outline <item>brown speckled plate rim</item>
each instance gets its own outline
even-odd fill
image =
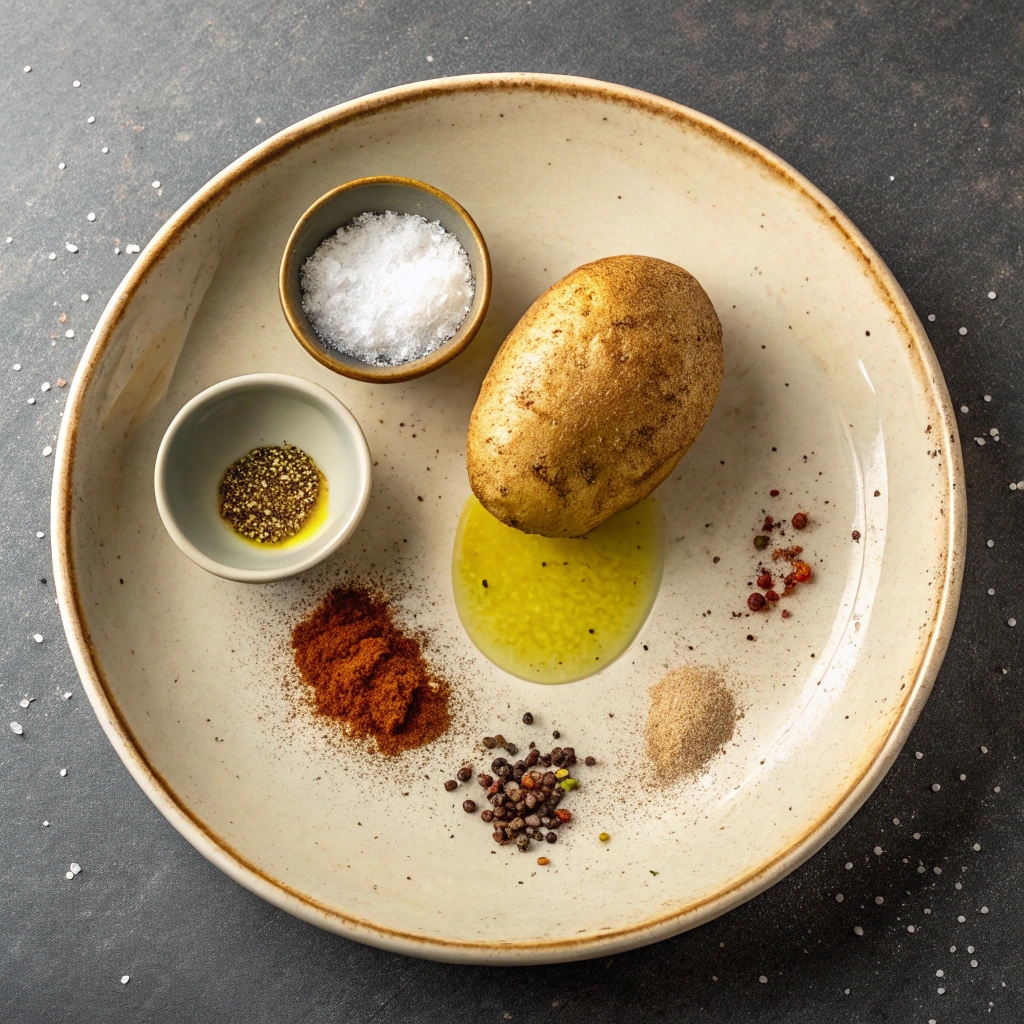
[[[269,138],[216,175],[172,216],[148,244],[109,301],[85,351],[70,390],[58,442],[52,492],[51,521],[55,586],[67,637],[82,683],[106,734],[136,781],[165,817],[205,857],[246,888],[297,917],[339,934],[396,952],[454,962],[520,964],[554,962],[611,954],[663,939],[713,919],[774,884],[822,847],[856,812],[885,775],[906,740],[930,692],[953,630],[962,579],[966,536],[966,496],[958,431],[947,389],[930,342],[899,284],[865,238],[827,197],[780,158],[738,132],[680,104],[627,87],[575,77],[522,73],[502,73],[456,77],[406,85],[365,96],[318,113]],[[579,97],[632,107],[702,132],[752,158],[810,201],[861,261],[905,334],[919,385],[942,427],[938,440],[944,457],[947,487],[937,502],[948,527],[940,595],[919,653],[914,679],[885,738],[852,770],[846,791],[804,834],[762,865],[710,896],[631,925],[570,937],[500,943],[455,940],[385,927],[326,906],[258,868],[213,831],[183,802],[149,760],[120,711],[93,644],[77,580],[72,542],[73,486],[79,427],[92,380],[117,327],[142,283],[197,219],[217,205],[236,185],[297,146],[348,123],[408,104],[459,92],[553,93],[570,99]]]

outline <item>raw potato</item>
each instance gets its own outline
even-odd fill
[[[711,302],[695,278],[677,265],[649,257],[624,255],[602,259],[573,270],[533,303],[503,343],[484,380],[471,417],[467,442],[467,464],[472,489],[484,506],[500,520],[523,531],[553,536],[582,536],[615,513],[641,501],[668,476],[705,426],[724,379],[721,326]]]

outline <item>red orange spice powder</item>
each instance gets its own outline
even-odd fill
[[[424,657],[419,640],[397,626],[388,599],[361,586],[351,585],[332,589],[310,615],[295,626],[292,635],[295,662],[305,683],[312,688],[315,712],[339,722],[350,739],[373,739],[380,753],[390,756],[427,744],[442,735],[452,722],[449,707],[450,688],[446,680],[433,671]]]

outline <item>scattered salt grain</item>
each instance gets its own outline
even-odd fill
[[[761,984],[767,984],[768,980],[766,976],[762,975],[758,979]],[[433,59],[431,58],[427,58],[431,60]]]
[[[66,879],[70,880],[74,878],[74,874],[69,870],[65,874]]]
[[[75,331],[72,329],[68,329],[65,333],[65,338],[71,339],[75,337]]]
[[[22,698],[19,703],[22,708],[27,708],[30,706],[30,702],[28,698]]]
[[[434,62],[434,58],[431,54],[426,56],[426,61],[430,63]]]
[[[62,768],[58,774],[62,777],[66,777],[67,773],[67,769],[66,768]]]
[[[940,969],[936,971],[936,975],[935,976],[940,978],[944,977],[944,971]]]
[[[51,386],[49,382],[43,382],[40,387],[41,391],[45,393],[51,389]]]
[[[85,302],[89,301],[89,294],[87,293],[82,293],[80,297],[81,301]]]
[[[991,300],[992,300],[996,299],[997,295],[995,291],[990,291],[987,293],[987,297]]]
[[[993,588],[989,588],[987,592],[989,596],[994,596],[995,594],[995,589]],[[965,777],[966,776],[961,776],[962,781]]]
[[[974,968],[978,967],[978,962],[975,958],[970,961],[970,965],[973,969]]]
[[[994,540],[989,538],[986,542],[986,546],[990,548],[994,548]]]
[[[38,633],[34,633],[32,638],[37,644],[41,644],[44,639],[42,635]]]
[[[844,866],[846,870],[851,870],[853,867],[853,863],[851,862],[847,862]]]
[[[125,251],[130,254],[140,253],[140,247],[136,244],[129,244],[125,247]]]
[[[988,749],[986,746],[982,746],[979,748],[981,753],[986,754],[988,753]]]
[[[152,183],[152,187],[155,189],[159,189],[162,183],[158,180],[154,180]]]
[[[56,252],[52,252],[48,254],[48,259],[52,261],[56,259]]]
[[[95,116],[90,116],[86,119],[88,124],[93,124],[96,120]]]
[[[74,80],[72,84],[73,89],[74,88],[78,88],[81,86],[81,82],[78,80]]]
[[[933,783],[931,787],[932,791],[936,792],[940,791],[941,787],[939,783]]]
[[[983,446],[987,443],[984,437],[975,437],[974,439],[979,446]]]
[[[841,892],[835,895],[835,901],[841,904],[844,900],[844,896]]]
[[[976,852],[980,852],[982,846],[978,843],[974,843],[976,844],[973,844],[972,849]]]
[[[120,254],[120,247],[115,246],[114,249],[114,254],[116,255]]]
[[[873,851],[876,856],[879,856],[884,852],[880,846],[875,846]]]
[[[995,437],[999,435],[999,431],[998,428],[991,428],[989,432],[990,436],[991,436]]]
[[[942,874],[942,870],[940,867],[936,866],[934,868],[933,866],[933,871],[936,875],[940,875]]]
[[[894,825],[899,826],[900,824],[900,820],[897,816],[892,819]]]
[[[20,371],[21,369],[21,365],[20,363],[17,363],[13,364],[13,370],[16,371]]]
[[[52,446],[47,445],[43,448],[42,453],[43,457],[49,457],[53,452]]]
[[[17,735],[23,735],[24,730],[20,723],[13,721],[10,724],[10,728],[13,733]]]
[[[954,886],[956,890],[960,891],[963,887],[961,882],[957,881]]]
[[[913,839],[918,840],[921,838],[921,834],[919,832],[915,832],[913,835]]]
[[[937,990],[937,994],[941,995],[945,994],[946,989],[943,987],[938,987]]]
[[[96,214],[93,212],[89,212],[86,217],[87,221],[92,222],[96,220]]]
[[[875,905],[882,905],[884,902],[884,897],[880,896],[876,896],[874,899]]]
[[[858,936],[864,936],[864,930],[861,926],[857,925],[853,929],[854,934]]]
[[[46,534],[42,531],[37,531],[36,533],[36,537],[40,539],[42,539],[45,535]]]
[[[981,914],[988,914],[990,909],[986,906],[982,906],[980,910]]]
[[[983,398],[985,402],[991,402],[992,400],[992,396],[988,394],[984,394]]]
[[[1007,622],[1008,626],[1013,627],[1017,626],[1016,625],[1016,620],[1015,618],[1011,618],[1007,620]]]
[[[68,252],[73,254],[79,252],[79,247],[72,243],[66,243],[65,247]]]
[[[936,315],[934,314],[929,314],[927,318],[930,322],[934,322],[936,319]]]
[[[72,693],[67,691],[66,691],[61,694],[63,700],[67,701],[72,697]]]
[[[32,67],[30,65],[26,65],[23,69],[24,73],[29,73],[32,71]]]
[[[916,929],[914,925],[908,925],[907,927],[907,931],[912,934],[915,933]]]
[[[326,239],[301,268],[302,305],[319,336],[334,348],[371,365],[392,366],[423,358],[453,337],[467,317],[475,289],[468,255],[454,235],[421,216],[389,212],[364,213]]]
[[[126,974],[126,975],[121,976],[120,981],[121,984],[124,985],[128,984],[130,980],[130,976]]]
[[[13,236],[7,236],[5,240],[7,245],[13,243]]]
[[[975,951],[975,946],[974,948],[972,944],[967,947],[967,952],[972,955]]]
[[[69,866],[71,872],[75,875],[79,874],[82,870],[79,864],[72,862]]]
[[[962,336],[966,336],[968,332],[967,328],[962,326],[958,329],[958,333]]]
[[[66,163],[64,162],[59,162],[58,165],[58,169],[62,170],[66,168]]]
[[[969,407],[966,405],[961,405],[960,410],[961,412],[965,414],[969,412]]]
[[[102,154],[106,154],[109,152],[109,148],[105,146],[101,148],[101,152]]]
[[[49,823],[50,824],[48,820],[44,820],[42,823],[43,828],[44,827],[49,827]]]
[[[916,751],[915,754],[915,758],[918,759],[922,759],[924,755],[921,751]]]
[[[957,921],[961,924],[963,924],[967,919],[962,913],[957,919]]]

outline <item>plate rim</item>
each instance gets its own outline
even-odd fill
[[[966,493],[959,433],[943,374],[924,328],[896,279],[865,237],[830,199],[790,165],[762,145],[717,120],[674,101],[630,87],[581,77],[521,72],[501,72],[415,82],[375,92],[314,113],[268,138],[217,173],[175,212],[156,233],[110,297],[84,351],[72,381],[57,443],[51,498],[51,539],[55,588],[63,626],[83,688],[109,741],[143,792],[188,843],[239,884],[291,915],[346,937],[395,952],[451,962],[507,964],[547,963],[608,955],[654,942],[696,927],[736,907],[782,879],[832,839],[874,791],[901,750],[930,693],[947,648],[958,608],[966,549]],[[752,156],[784,183],[812,201],[862,262],[895,317],[912,340],[913,371],[940,424],[946,488],[939,500],[950,510],[941,590],[927,638],[921,643],[913,681],[884,741],[832,805],[783,851],[714,894],[633,924],[574,937],[503,942],[451,939],[388,927],[331,908],[258,868],[196,816],[151,763],[120,710],[94,647],[77,581],[71,537],[75,456],[81,419],[89,385],[115,331],[142,284],[193,222],[220,203],[237,185],[303,143],[374,113],[454,93],[523,90],[603,100],[639,109],[701,131]]]

